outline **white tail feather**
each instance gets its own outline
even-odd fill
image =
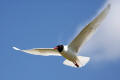
[[[88,57],[78,56],[78,58],[80,62],[81,67],[85,66],[89,61],[91,59]]]
[[[69,66],[76,68],[78,68],[73,64],[74,63],[66,59],[63,63],[64,65]]]
[[[83,67],[89,62],[90,58],[88,57],[78,56],[79,61],[80,61],[78,65],[79,65],[79,68]],[[62,63],[65,65],[77,68],[75,65],[76,64],[72,64],[74,63],[68,60],[66,60]]]

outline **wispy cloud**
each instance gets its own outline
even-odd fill
[[[120,0],[110,0],[107,2],[111,3],[111,9],[107,17],[100,26],[99,28],[95,34],[87,43],[86,45],[85,43],[85,47],[84,45],[80,53],[83,55],[89,56],[93,58],[91,59],[94,59],[94,61],[110,60],[115,60],[119,58],[120,58]]]

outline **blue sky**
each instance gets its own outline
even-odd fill
[[[100,63],[94,63],[91,58],[91,60],[85,67],[78,69],[76,69],[66,66],[63,65],[64,58],[62,57],[52,57],[54,56],[49,57],[37,56],[23,53],[12,49],[12,45],[22,49],[41,48],[45,48],[54,47],[59,44],[67,44],[73,37],[76,32],[76,29],[78,29],[78,26],[82,26],[80,28],[86,23],[93,18],[100,9],[105,2],[105,0],[52,0],[0,0],[0,48],[1,46],[0,55],[0,80],[114,80],[119,80],[120,78],[119,73],[120,75],[120,64],[119,60],[99,62]],[[97,49],[98,50],[97,52],[101,51]]]

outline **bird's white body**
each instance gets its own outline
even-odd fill
[[[90,59],[89,57],[78,56],[78,54],[80,51],[80,49],[85,42],[88,41],[91,36],[96,30],[100,24],[107,15],[110,9],[110,5],[109,5],[98,15],[100,16],[98,16],[90,23],[76,36],[70,44],[66,45],[59,45],[55,48],[41,48],[33,49],[25,50],[21,50],[15,47],[12,47],[16,50],[17,50],[31,54],[38,55],[47,56],[51,55],[58,56],[62,56],[67,59],[62,63],[68,66],[77,67],[82,67],[87,64]]]
[[[76,56],[78,55],[74,52],[76,51],[74,51],[66,45],[64,46],[64,50],[60,53],[63,57],[67,59],[68,60],[65,60],[63,64],[74,67],[82,67],[88,62],[90,58],[88,57]],[[81,62],[81,58],[83,60],[83,57],[84,59],[84,64],[83,61],[82,62],[81,64],[80,60]],[[74,66],[74,64],[75,64],[75,65]]]
[[[60,54],[67,59],[73,62],[77,59],[76,54],[75,54],[73,50],[72,52],[72,50],[67,47],[69,46],[64,46],[64,49]]]

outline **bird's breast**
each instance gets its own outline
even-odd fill
[[[61,54],[62,56],[67,59],[71,61],[74,61],[76,57],[76,56],[72,51],[67,48],[65,49],[61,52]]]

